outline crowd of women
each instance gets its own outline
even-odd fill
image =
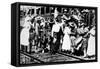
[[[61,16],[57,10],[58,9],[55,9],[53,18],[53,22],[51,24],[50,19],[47,19],[46,21],[46,17],[39,15],[35,15],[28,14],[23,17],[23,22],[24,22],[23,26],[19,27],[21,28],[20,39],[21,47],[20,45],[20,50],[25,52],[32,53],[45,53],[47,52],[51,54],[56,54],[58,52],[64,52],[68,54],[71,54],[79,56],[90,57],[88,56],[94,57],[95,55],[95,12],[94,10],[84,9],[80,11],[80,10],[76,8],[77,9],[72,9],[71,12],[63,13],[62,12]],[[88,12],[88,17],[90,14],[89,21],[86,17],[85,19],[85,14],[87,14]]]

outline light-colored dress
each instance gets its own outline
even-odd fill
[[[30,45],[29,44],[29,33],[30,25],[31,23],[27,20],[30,18],[26,17],[25,22],[23,26],[24,27],[21,32],[20,37],[20,44],[26,46]]]
[[[96,48],[95,43],[95,28],[93,27],[90,31],[90,37],[88,43],[88,45],[87,54],[91,56],[91,55],[95,55],[95,46]]]
[[[70,50],[71,48],[71,42],[69,34],[71,33],[70,28],[69,27],[65,27],[64,31],[64,35],[62,47],[63,50]]]

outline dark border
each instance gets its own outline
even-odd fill
[[[97,54],[98,56],[97,49],[98,49],[97,45],[98,41],[98,36],[97,38],[98,34],[97,36],[98,32],[97,34],[98,30],[98,26],[97,28],[98,24],[97,21],[98,15],[97,17],[98,13],[97,15],[98,8],[97,7],[83,6],[76,6],[72,5],[74,6],[70,5],[65,5],[51,4],[44,4],[40,3],[42,4],[38,3],[33,3],[19,2],[14,3],[17,4],[17,13],[18,17],[16,19],[19,21],[17,23],[19,24],[16,24],[18,28],[17,29],[18,33],[17,31],[18,36],[15,36],[19,38],[17,38],[18,44],[17,50],[19,51],[17,51],[18,59],[18,64],[15,66],[30,66],[35,65],[33,66],[42,65],[48,65],[57,64],[61,64],[74,63],[80,63],[93,62],[97,62],[98,60],[97,56],[98,58]],[[96,51],[95,49],[96,53],[96,59],[94,60],[78,61],[74,61],[60,62],[53,62],[41,63],[27,64],[20,64],[20,15],[19,10],[20,12],[20,7],[21,5],[30,6],[44,6],[57,7],[62,7],[75,8],[81,8],[94,9],[96,10],[96,42],[95,40],[96,46],[95,44],[96,47]]]

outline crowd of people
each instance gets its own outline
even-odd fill
[[[21,33],[20,34],[20,50],[24,52],[33,53],[47,53],[47,52],[51,54],[56,54],[58,52],[64,52],[68,54],[71,54],[79,56],[88,57],[95,57],[95,10],[91,9],[84,9],[80,10],[79,8],[72,8],[74,9],[67,8],[70,9],[68,12],[63,13],[59,13],[57,10],[57,8],[55,8],[53,15],[53,17],[49,17],[54,21],[50,22],[51,21],[50,19],[46,19],[45,15],[32,15],[31,13],[27,13],[19,20],[22,20],[23,24],[24,25],[20,26]]]

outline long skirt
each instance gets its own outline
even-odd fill
[[[90,55],[90,56],[95,55],[95,36],[94,38],[91,34],[88,42],[87,54]]]
[[[26,49],[27,48],[27,51],[29,51],[29,29],[25,28],[23,29],[22,30],[20,36],[20,45],[27,46],[27,47],[23,47]],[[20,46],[20,48],[21,48],[21,47]]]
[[[29,45],[29,29],[25,28],[23,29],[22,29],[20,37],[20,44],[27,46]]]
[[[62,49],[65,50],[70,50],[71,48],[71,41],[69,35],[66,34],[63,39]]]

